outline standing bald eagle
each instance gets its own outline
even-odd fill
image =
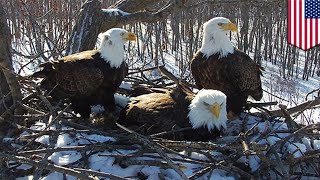
[[[41,83],[41,88],[45,89],[49,92],[52,91],[51,95],[54,101],[58,101],[67,98],[70,100],[72,109],[86,119],[92,111],[90,106],[99,104],[103,105],[106,110],[112,111],[115,109],[114,94],[128,72],[128,66],[124,60],[124,44],[128,41],[135,41],[137,36],[123,29],[117,28],[113,28],[103,33],[100,48],[96,50],[85,51],[64,57],[56,61],[49,62],[42,64],[43,70],[35,73],[32,77],[43,77],[44,79]]]
[[[216,89],[225,93],[227,97],[227,110],[233,114],[239,115],[246,103],[248,96],[252,96],[256,100],[261,100],[262,96],[262,91],[260,75],[262,75],[262,67],[256,63],[245,53],[235,48],[228,38],[227,33],[230,31],[237,31],[237,26],[230,21],[229,19],[221,17],[216,17],[206,22],[203,27],[204,35],[201,49],[196,53],[191,62],[191,71],[198,88]]]
[[[168,138],[179,140],[195,140],[203,141],[212,139],[217,136],[222,128],[226,128],[227,117],[226,106],[226,97],[224,93],[216,90],[200,90],[197,95],[183,90],[179,88],[169,91],[161,93],[153,93],[142,95],[132,98],[132,102],[129,103],[127,107],[123,110],[118,122],[123,125],[128,126],[126,127],[138,126],[140,133],[147,134],[153,134],[190,127],[191,130],[175,133],[174,137],[168,135]]]

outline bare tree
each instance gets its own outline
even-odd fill
[[[0,109],[0,113],[2,114],[6,108],[10,107],[11,105],[15,106],[17,105],[19,101],[21,101],[22,97],[20,89],[20,86],[17,80],[16,75],[14,71],[12,63],[11,48],[11,34],[7,24],[6,18],[3,7],[1,4],[0,11],[0,67],[1,65],[0,72],[0,80],[1,78],[0,85],[1,89],[0,92],[1,100]],[[20,108],[16,108],[16,113],[21,113],[21,112]],[[4,130],[0,132],[3,132],[7,130],[8,129],[2,129]],[[1,128],[5,128],[7,126],[1,126]]]
[[[146,22],[151,23],[165,18],[173,12],[178,9],[182,9],[184,1],[183,0],[173,1],[169,1],[165,3],[158,9],[153,12],[143,11],[150,7],[163,2],[159,0],[142,0],[120,1],[114,5],[109,8],[117,9],[114,11],[109,11],[103,10],[101,6],[101,2],[94,0],[89,0],[83,6],[78,20],[70,38],[69,45],[67,49],[67,54],[73,54],[73,53],[94,48],[98,34],[109,29],[113,27],[117,27],[138,22]]]

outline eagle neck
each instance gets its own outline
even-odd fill
[[[201,49],[200,50],[204,55],[207,58],[214,54],[218,53],[220,58],[226,57],[229,53],[234,53],[234,47],[230,40],[229,40],[227,35],[223,33],[217,33],[211,34],[205,33]]]
[[[108,63],[110,64],[110,67],[119,68],[123,62],[124,60],[124,48],[122,44],[122,46],[114,45],[106,45],[108,46],[101,47],[100,50],[101,57]]]

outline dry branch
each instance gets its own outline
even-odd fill
[[[300,104],[294,107],[290,108],[287,109],[287,113],[290,115],[307,110],[308,109],[310,109],[320,104],[320,98],[316,98],[318,99],[308,101]],[[286,117],[286,115],[283,111],[283,110],[279,109],[281,110],[270,111],[270,113],[274,116],[279,116]]]
[[[39,161],[35,160],[31,160],[31,159],[20,156],[11,155],[6,153],[0,152],[0,156],[1,158],[5,158],[12,161],[17,161],[21,163],[25,163],[36,167],[40,167],[49,170],[59,172],[64,174],[68,174],[76,177],[80,179],[90,179],[94,180],[97,179],[92,176],[92,175],[105,177],[108,178],[122,180],[127,179],[121,177],[106,173],[99,172],[95,171],[77,168],[75,168],[73,169],[48,163],[47,164],[43,164]]]
[[[182,172],[178,166],[172,162],[172,161],[164,151],[160,148],[150,139],[149,139],[142,135],[130,130],[123,126],[117,123],[117,126],[122,129],[133,135],[134,138],[142,143],[144,144],[142,145],[149,147],[153,149],[167,162],[169,166],[173,169],[180,175],[182,179],[188,179],[186,175]]]

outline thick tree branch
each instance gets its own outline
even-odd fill
[[[307,109],[314,108],[312,107],[316,106],[320,104],[320,98],[316,98],[318,99],[308,101],[291,108],[287,109],[287,113],[290,115],[303,111]],[[281,116],[286,117],[286,115],[282,112],[284,111],[280,109],[280,110],[271,111],[270,113],[274,116]]]
[[[110,7],[114,10],[106,9],[102,9],[100,1],[94,0],[88,0],[82,9],[79,17],[69,41],[69,44],[67,50],[67,54],[71,54],[90,49],[94,49],[98,34],[107,30],[114,27],[119,27],[124,25],[131,24],[138,22],[155,22],[165,18],[173,12],[183,9],[185,1],[183,0],[172,0],[167,2],[164,6],[157,10],[153,14],[152,12],[142,11],[151,6],[154,6],[163,1],[157,0],[146,0],[148,1],[137,0],[123,1],[125,0],[118,1],[115,5]],[[98,8],[101,11],[97,11]]]
[[[108,8],[114,8],[121,9],[123,11],[131,13],[134,12],[146,10],[148,6],[155,4],[153,3],[163,2],[159,0],[120,0],[113,5]]]
[[[163,19],[167,17],[172,13],[179,10],[182,10],[184,6],[184,1],[180,0],[171,0],[167,5],[158,11],[154,13],[150,12],[145,12],[147,11],[142,12],[138,12],[130,14],[131,15],[121,16],[120,15],[119,20],[117,25],[119,26],[120,25],[132,24],[138,22],[145,22],[149,23],[156,22]]]

